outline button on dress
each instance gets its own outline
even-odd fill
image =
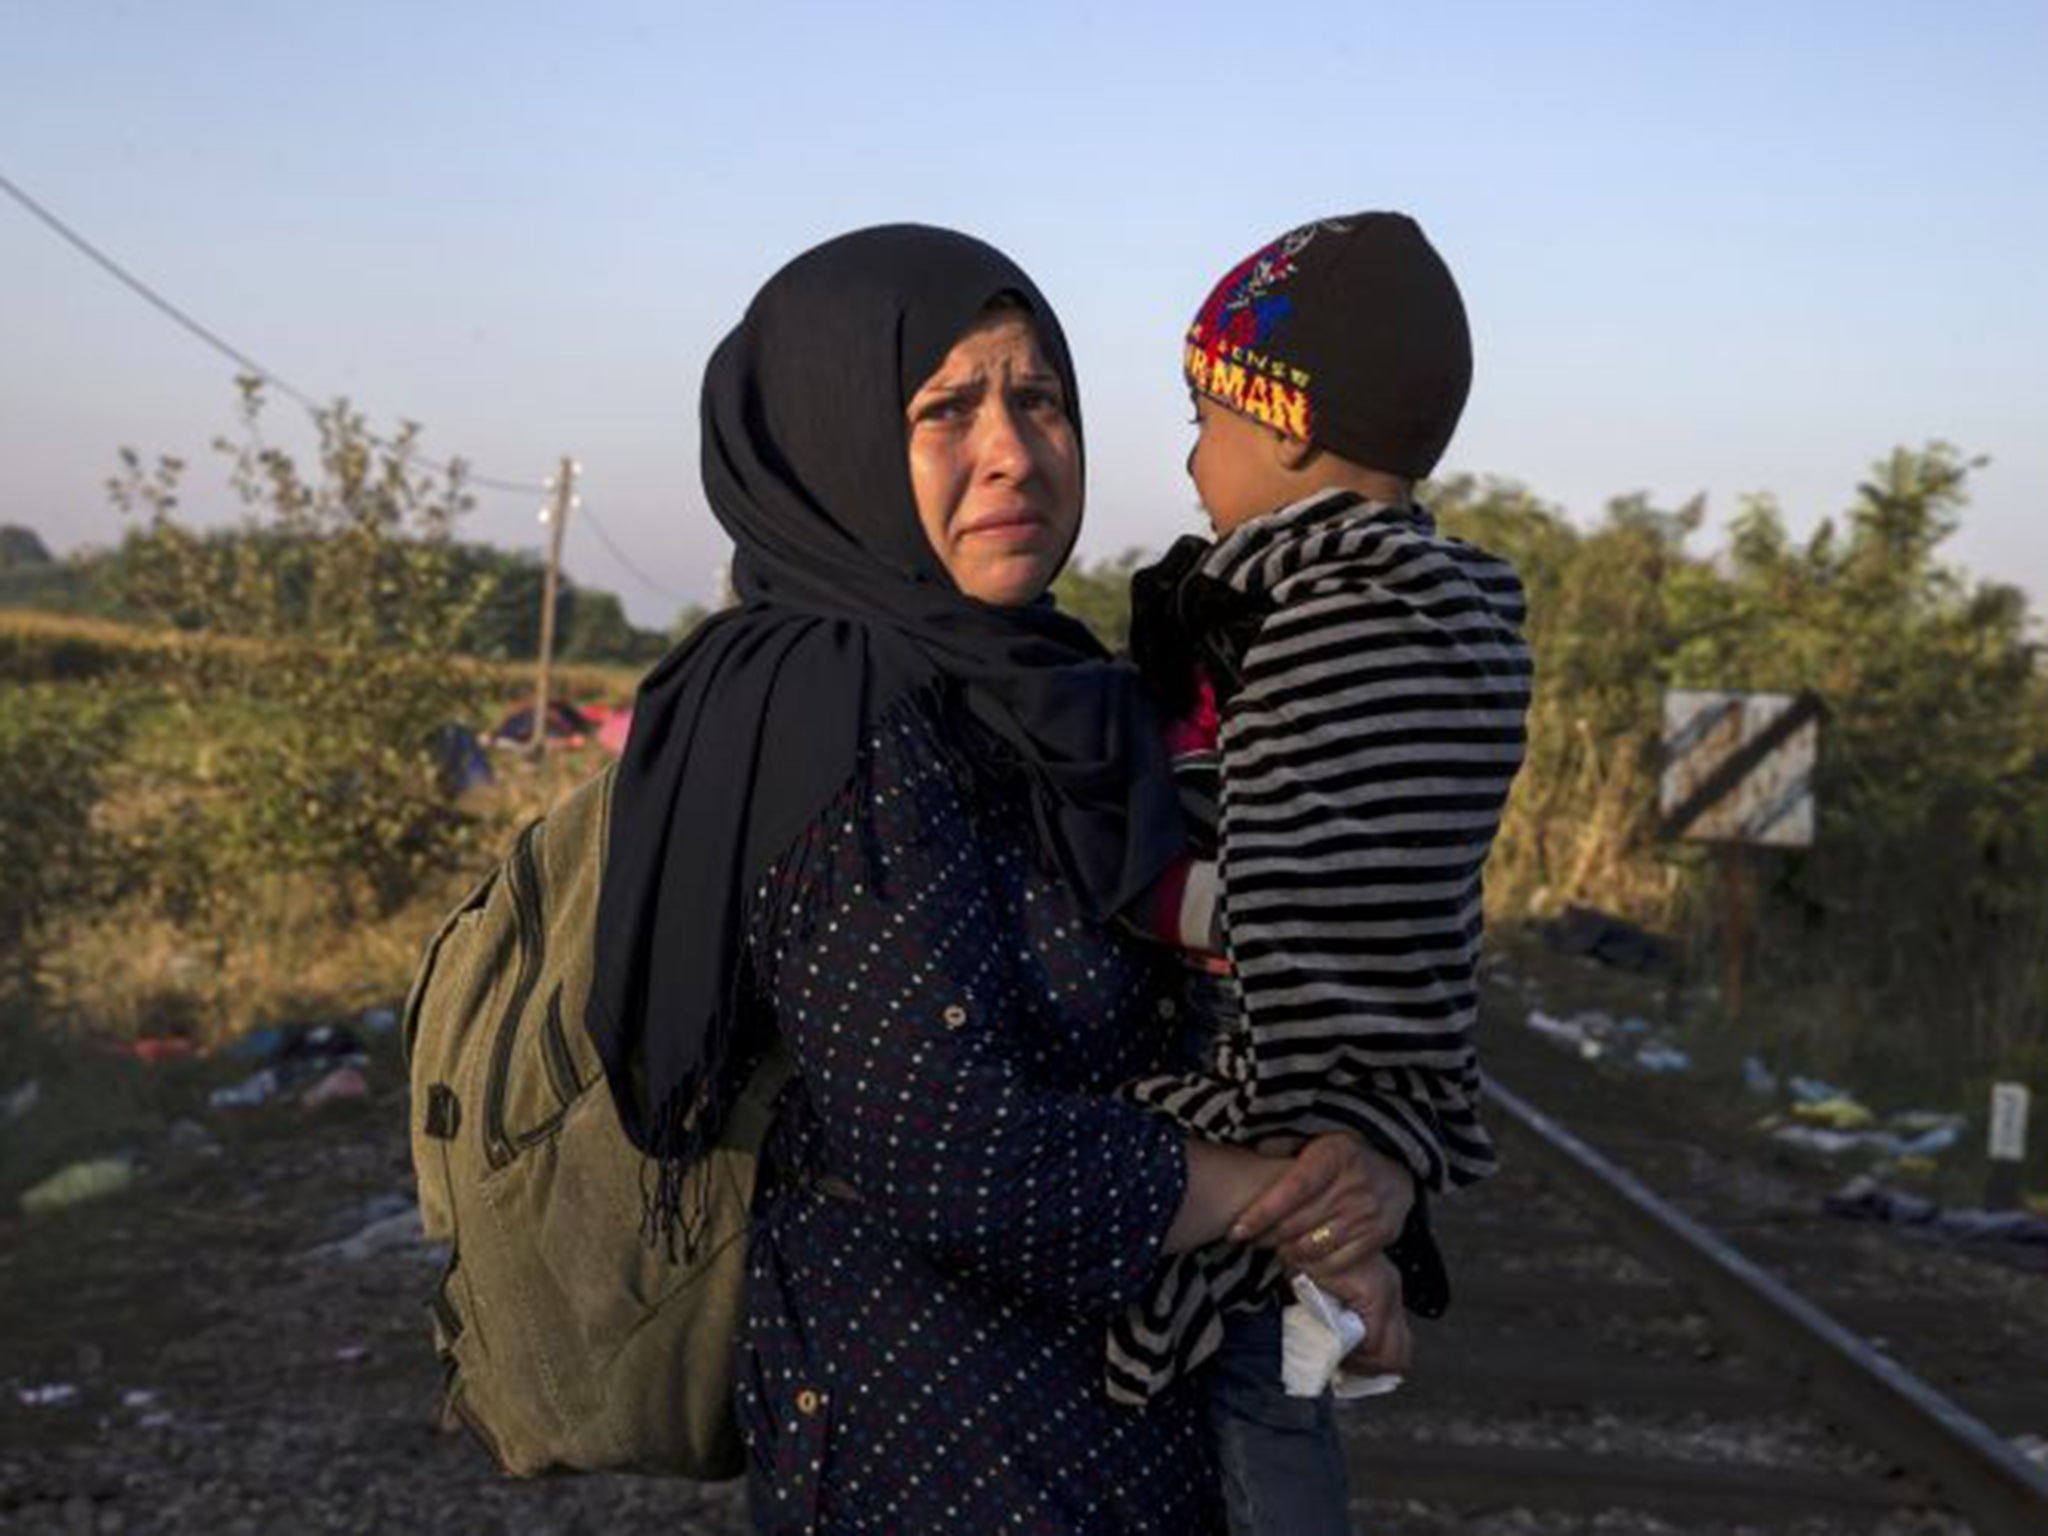
[[[1114,1090],[1170,1061],[1174,1041],[1155,1004],[1165,981],[1151,953],[1085,918],[1034,853],[1024,789],[967,767],[957,731],[941,730],[929,704],[902,704],[878,726],[862,773],[766,876],[749,915],[754,979],[798,1065],[752,1237],[737,1390],[755,1520],[765,1532],[1202,1533],[1221,1529],[1220,1496],[1192,1382],[1139,1409],[1110,1403],[1103,1389],[1104,1319],[1143,1292],[1186,1187],[1181,1133]]]

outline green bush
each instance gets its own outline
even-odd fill
[[[1078,557],[1071,560],[1056,579],[1053,590],[1059,608],[1087,624],[1111,651],[1121,651],[1128,643],[1130,616],[1129,583],[1133,573],[1154,558],[1149,551],[1133,547],[1112,558],[1090,563]]]
[[[99,690],[74,687],[0,685],[0,870],[0,971],[9,986],[20,986],[30,979],[32,942],[39,930],[69,905],[88,897],[98,885],[104,861],[93,818],[107,770],[119,753],[125,716],[117,701]]]
[[[88,682],[128,676],[147,676],[164,656],[163,646],[149,635],[108,623],[60,618],[41,612],[0,611],[0,684]]]
[[[1437,488],[1433,503],[1448,528],[1514,559],[1529,590],[1537,683],[1528,757],[1489,877],[1490,906],[1506,914],[1582,901],[1718,942],[1719,884],[1698,845],[1660,845],[1655,832],[1661,697],[1665,686],[1817,692],[1828,706],[1816,783],[1819,834],[1812,850],[1751,853],[1755,1028],[1796,1040],[1810,1063],[1953,1085],[1980,1071],[2048,1067],[2048,690],[2024,597],[2010,586],[1972,581],[1941,556],[1960,519],[1973,462],[1937,443],[1880,460],[1845,515],[1796,543],[1768,498],[1747,503],[1720,559],[1686,552],[1702,509],[1659,512],[1637,497],[1614,502],[1602,522],[1582,530],[1514,487],[1459,481]]]
[[[451,530],[469,505],[459,463],[446,473],[424,471],[413,458],[414,428],[381,443],[344,404],[318,414],[319,459],[311,476],[260,438],[261,389],[243,381],[243,436],[217,442],[247,517],[237,538],[204,538],[176,517],[183,462],[166,457],[147,469],[131,451],[111,489],[118,504],[143,522],[121,549],[122,598],[181,636],[162,675],[173,714],[194,726],[187,739],[173,733],[161,742],[155,772],[176,789],[158,813],[153,840],[163,855],[146,874],[175,915],[222,930],[275,874],[304,873],[326,883],[337,921],[394,910],[462,851],[471,823],[446,794],[436,742],[446,726],[474,717],[484,678],[457,655],[462,634],[489,591],[458,562]]]

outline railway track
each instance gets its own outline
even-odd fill
[[[1439,1206],[1438,1223],[1453,1269],[1457,1297],[1449,1321],[1422,1332],[1420,1369],[1403,1391],[1346,1413],[1359,1528],[1401,1536],[1440,1532],[1616,1532],[1983,1533],[2048,1533],[2048,1472],[2015,1449],[2019,1436],[2048,1434],[2048,1277],[1989,1267],[1816,1215],[1808,1192],[1685,1137],[1648,1105],[1569,1064],[1544,1059],[1506,1052],[1574,1108],[1582,1136],[1503,1089],[1498,1095],[1505,1170],[1492,1184]]]

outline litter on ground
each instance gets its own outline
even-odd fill
[[[221,1054],[233,1059],[257,1061],[267,1061],[280,1052],[286,1034],[282,1028],[266,1026],[246,1031],[224,1047]]]
[[[1778,1142],[1830,1157],[1856,1153],[1888,1159],[1926,1162],[1956,1147],[1968,1123],[1963,1115],[1913,1108],[1883,1117],[1838,1085],[1813,1077],[1775,1072],[1759,1057],[1751,1054],[1741,1065],[1742,1086],[1752,1094],[1775,1098],[1781,1085],[1790,1098],[1790,1125],[1775,1112],[1759,1125]],[[1679,1074],[1693,1071],[1694,1059],[1673,1037],[1643,1017],[1589,1010],[1562,1017],[1538,1007],[1526,1012],[1526,1028],[1587,1061],[1607,1060],[1651,1074]]]
[[[299,1103],[306,1109],[314,1109],[333,1102],[364,1098],[368,1091],[367,1082],[361,1070],[353,1065],[334,1068],[301,1094]]]
[[[246,1032],[223,1050],[225,1056],[275,1068],[288,1079],[301,1080],[315,1076],[338,1065],[361,1065],[368,1058],[364,1042],[353,1030],[338,1024],[297,1024],[262,1027]]]
[[[24,1118],[36,1108],[41,1096],[41,1080],[32,1079],[0,1097],[0,1126],[6,1126]]]
[[[1990,1211],[1973,1208],[1943,1209],[1931,1200],[1889,1188],[1868,1175],[1859,1175],[1822,1200],[1825,1211],[1846,1218],[1917,1227],[1958,1243],[2010,1242],[2048,1247],[2048,1218],[2022,1211]]]
[[[277,1093],[279,1086],[279,1077],[275,1070],[266,1067],[236,1085],[216,1089],[208,1095],[208,1104],[215,1108],[232,1108],[251,1107],[265,1103]]]
[[[1559,917],[1544,925],[1541,932],[1548,946],[1561,953],[1582,956],[1622,971],[1641,973],[1671,970],[1678,954],[1672,940],[1614,916],[1589,907],[1569,906]]]
[[[401,1207],[394,1211],[379,1208],[375,1202],[366,1207],[367,1220],[347,1237],[306,1250],[300,1257],[309,1261],[361,1262],[376,1254],[399,1248],[419,1247],[426,1253],[422,1220],[418,1208],[409,1200],[403,1200]]]
[[[1887,1116],[1881,1126],[1877,1115],[1841,1087],[1818,1079],[1793,1075],[1787,1082],[1795,1101],[1791,1113],[1805,1124],[1775,1129],[1774,1138],[1790,1145],[1801,1145],[1828,1155],[1857,1151],[1895,1159],[1930,1159],[1956,1146],[1968,1121],[1960,1114],[1910,1108]]]
[[[1794,1100],[1800,1103],[1818,1103],[1847,1096],[1846,1090],[1822,1080],[1794,1074],[1786,1081]]]
[[[181,1117],[170,1124],[165,1133],[165,1140],[177,1150],[203,1156],[219,1156],[221,1150],[211,1133],[199,1121]]]
[[[1578,1022],[1559,1019],[1540,1009],[1532,1009],[1526,1017],[1526,1026],[1533,1031],[1557,1042],[1573,1046],[1582,1045],[1589,1037],[1583,1025]]]
[[[199,1054],[199,1048],[193,1040],[183,1035],[159,1035],[142,1037],[126,1043],[120,1047],[123,1053],[147,1064],[154,1065],[165,1061],[186,1059]]]
[[[1857,1133],[1831,1130],[1814,1126],[1795,1125],[1778,1128],[1771,1133],[1772,1139],[1782,1144],[1797,1147],[1827,1156],[1840,1155],[1867,1146],[1867,1138]]]
[[[19,1204],[25,1214],[36,1215],[113,1194],[126,1188],[134,1181],[135,1171],[133,1163],[125,1157],[105,1157],[75,1162],[33,1185],[20,1195]]]
[[[1792,1110],[1795,1117],[1804,1122],[1821,1125],[1837,1131],[1849,1131],[1862,1129],[1874,1123],[1877,1116],[1867,1107],[1843,1094],[1823,1100],[1797,1103]]]
[[[1692,1065],[1690,1055],[1682,1050],[1666,1045],[1651,1044],[1640,1047],[1635,1058],[1637,1065],[1650,1072],[1660,1073],[1689,1071]]]
[[[1691,1055],[1661,1036],[1648,1020],[1634,1014],[1618,1018],[1596,1009],[1561,1019],[1539,1008],[1530,1010],[1525,1019],[1526,1027],[1586,1060],[1615,1059],[1630,1062],[1643,1070],[1655,1073],[1685,1072],[1692,1069]]]

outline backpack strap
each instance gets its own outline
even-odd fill
[[[794,1071],[794,1062],[787,1049],[777,1042],[757,1065],[731,1109],[717,1142],[720,1146],[752,1151],[762,1146],[772,1125],[779,1097]]]

